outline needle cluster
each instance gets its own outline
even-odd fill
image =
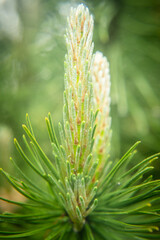
[[[76,9],[71,9],[66,32],[67,53],[65,57],[65,72],[64,79],[65,83],[63,117],[63,124],[58,124],[59,135],[57,139],[50,112],[46,118],[46,123],[52,151],[52,158],[48,158],[40,146],[34,134],[28,114],[26,116],[27,125],[23,125],[25,133],[23,141],[28,151],[25,153],[18,141],[14,140],[16,147],[22,158],[34,172],[37,181],[33,181],[32,177],[24,173],[11,157],[11,162],[15,165],[15,170],[19,175],[18,179],[1,169],[3,174],[14,188],[27,199],[23,202],[17,202],[0,197],[1,200],[20,206],[22,209],[20,213],[5,213],[0,215],[1,226],[0,239],[13,238],[42,239],[49,240],[54,239],[73,240],[77,239],[92,240],[96,239],[117,240],[143,240],[160,239],[159,229],[160,223],[160,180],[153,180],[149,173],[153,168],[150,164],[158,158],[159,153],[140,161],[136,166],[130,167],[136,152],[136,148],[139,142],[135,143],[119,161],[111,161],[109,157],[111,130],[110,103],[110,84],[109,63],[100,51],[93,54],[94,45],[92,41],[93,31],[93,17],[89,14],[89,10],[81,4]],[[147,172],[148,178],[144,177]]]

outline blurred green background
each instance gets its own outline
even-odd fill
[[[89,8],[94,17],[95,24],[94,35],[95,51],[100,50],[107,57],[110,63],[111,73],[111,97],[112,101],[111,105],[112,127],[112,149],[111,156],[115,159],[121,156],[136,140],[141,140],[142,144],[139,148],[139,157],[143,158],[160,151],[160,104],[159,99],[160,85],[159,81],[160,71],[160,0],[101,0],[97,1],[89,0],[85,1],[39,0],[0,0],[0,166],[7,170],[12,171],[8,156],[13,156],[18,162],[21,167],[25,169],[25,166],[13,145],[13,137],[16,137],[21,142],[23,131],[21,126],[25,121],[25,114],[29,113],[33,128],[40,144],[47,154],[50,155],[50,147],[44,118],[49,111],[52,114],[55,126],[62,120],[63,92],[64,87],[63,82],[64,71],[63,64],[66,50],[64,37],[67,17],[70,11],[70,6],[75,7],[82,2]],[[158,177],[160,170],[158,161],[154,173],[155,177]],[[4,188],[4,179],[0,178],[1,181],[0,186]]]

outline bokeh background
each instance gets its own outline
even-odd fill
[[[132,144],[138,140],[142,140],[136,160],[143,158],[160,151],[160,69],[160,0],[101,0],[97,1],[89,0],[83,1],[71,0],[67,1],[57,0],[0,0],[0,167],[11,172],[15,172],[8,157],[12,156],[16,159],[20,167],[27,171],[29,171],[17,153],[13,143],[13,138],[16,137],[21,142],[23,131],[21,126],[25,121],[25,114],[28,112],[36,135],[40,144],[47,154],[51,156],[49,141],[44,118],[50,111],[53,117],[55,128],[62,119],[63,95],[63,81],[64,71],[63,64],[66,51],[64,36],[66,25],[66,19],[69,14],[71,6],[74,7],[83,2],[90,10],[94,17],[95,24],[94,35],[95,51],[102,51],[109,61],[111,70],[111,92],[112,142],[111,157],[115,160],[123,155]],[[0,193],[8,195],[12,192],[4,179],[0,175]],[[160,165],[157,160],[153,173],[155,178],[159,177],[160,173]]]

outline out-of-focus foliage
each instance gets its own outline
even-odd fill
[[[77,5],[80,1],[42,0],[20,0],[1,0],[0,5],[0,122],[1,129],[6,128],[11,140],[13,135],[19,138],[23,132],[19,125],[24,121],[26,111],[30,114],[34,128],[39,130],[35,133],[47,153],[48,146],[47,143],[48,138],[45,129],[44,118],[49,111],[52,113],[55,125],[61,120],[61,116],[63,89],[63,63],[66,50],[63,36],[65,31],[66,23],[66,16],[70,7]],[[128,148],[133,143],[138,139],[142,141],[141,153],[145,156],[159,151],[160,133],[160,127],[159,123],[160,115],[159,98],[160,28],[160,2],[147,0],[114,0],[94,1],[89,0],[83,1],[90,9],[94,16],[95,26],[94,38],[95,46],[95,50],[100,49],[106,56],[107,54],[111,69],[112,93],[112,127],[113,131],[112,144],[112,154],[117,157],[122,155]],[[8,166],[6,158],[3,154],[0,157],[0,165],[4,165]],[[15,154],[11,150],[12,143],[9,142],[8,155]],[[0,135],[1,141],[3,142],[2,135]]]
[[[160,2],[147,0],[143,1],[134,0],[129,0],[111,1],[103,1],[99,4],[94,4],[95,14],[95,20],[97,28],[96,41],[95,45],[101,45],[101,49],[108,54],[111,67],[112,87],[112,117],[113,121],[112,125],[113,131],[113,147],[115,152],[119,151],[119,153],[137,138],[143,141],[143,149],[140,150],[144,155],[158,151],[160,139],[160,127],[159,123],[160,115],[159,94],[160,52]]]

